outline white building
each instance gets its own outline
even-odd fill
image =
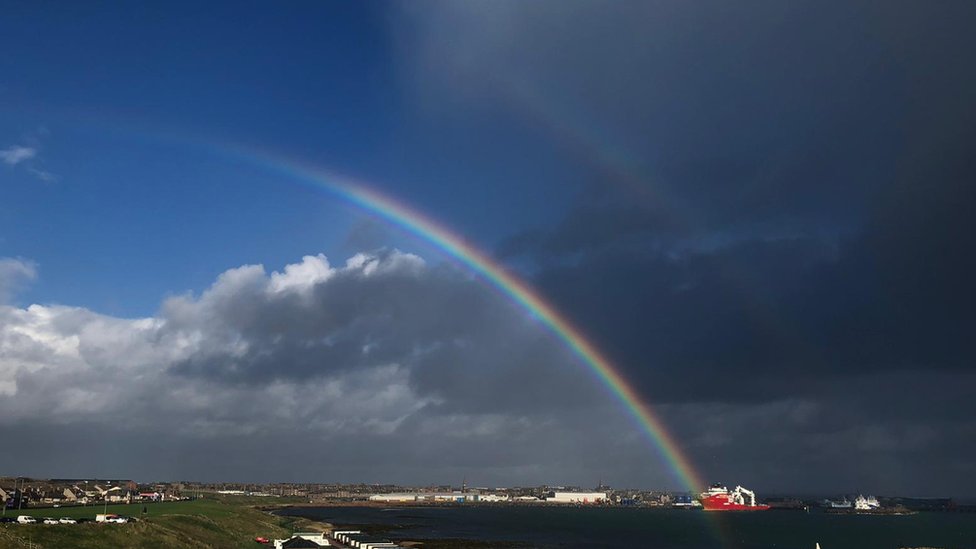
[[[571,504],[591,504],[606,503],[608,496],[606,492],[554,492],[554,496],[546,498],[546,503]]]
[[[384,502],[413,502],[418,500],[418,493],[390,493],[388,494],[374,494],[369,497],[369,501]]]
[[[483,501],[481,494],[470,492],[410,492],[404,493],[373,494],[369,498],[370,501],[379,502],[396,503],[415,502],[454,502],[458,503]]]
[[[307,547],[311,547],[313,544],[322,547],[331,546],[326,538],[326,534],[318,532],[307,532],[305,533],[296,533],[291,537],[287,539],[274,539],[274,545],[275,549],[287,549],[290,547],[302,548]]]

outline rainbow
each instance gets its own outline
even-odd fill
[[[696,494],[706,485],[661,420],[613,365],[568,318],[539,296],[535,290],[454,232],[409,206],[363,183],[302,161],[235,143],[192,135],[179,131],[134,129],[123,123],[107,128],[130,135],[138,135],[152,140],[194,146],[230,160],[257,166],[312,188],[326,191],[384,219],[442,250],[468,268],[533,315],[573,352],[624,406],[641,431],[647,436],[678,482],[692,494]],[[88,125],[104,126],[105,115],[85,120]]]
[[[404,229],[439,248],[478,275],[516,303],[531,313],[589,367],[596,376],[625,407],[643,433],[647,435],[678,481],[692,493],[697,493],[704,485],[689,460],[684,454],[661,420],[613,365],[584,335],[569,319],[540,297],[534,289],[452,231],[407,205],[388,196],[363,183],[296,160],[236,146],[222,146],[218,151],[249,163],[254,163],[307,185],[325,190]]]

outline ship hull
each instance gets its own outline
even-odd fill
[[[726,496],[703,497],[701,503],[704,511],[757,511],[768,510],[769,506],[764,504],[750,505],[741,504],[730,501],[730,498]]]

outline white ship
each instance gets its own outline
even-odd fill
[[[851,509],[854,504],[845,497],[840,501],[836,501],[827,499],[824,503],[825,507],[836,509]]]
[[[873,496],[864,497],[863,495],[859,495],[854,502],[854,509],[860,511],[868,511],[878,509],[880,508],[880,504],[877,499]]]

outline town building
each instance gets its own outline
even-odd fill
[[[274,545],[275,549],[316,549],[322,547],[330,546],[326,534],[318,532],[312,532],[310,533],[295,533],[290,538],[284,539],[278,539],[274,540]]]
[[[607,502],[608,496],[606,492],[554,492],[544,500],[548,503],[565,504],[601,504]]]

